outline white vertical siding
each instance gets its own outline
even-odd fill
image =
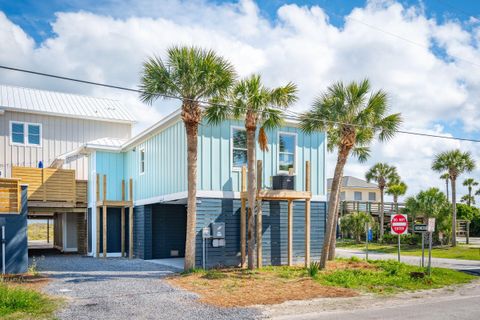
[[[101,138],[108,137],[126,139],[130,138],[131,134],[131,125],[129,124],[61,117],[54,116],[5,111],[4,115],[0,115],[0,171],[2,171],[3,176],[10,177],[11,170],[11,166],[21,166],[36,167],[39,161],[43,162],[45,167],[48,167],[57,156],[70,151],[89,141]],[[15,121],[35,123],[40,123],[42,127],[41,147],[17,146],[10,144],[10,121]],[[88,179],[88,160],[84,157],[78,157],[64,164],[64,168],[77,170],[77,179]]]

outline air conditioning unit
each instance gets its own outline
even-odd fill
[[[295,186],[295,176],[291,175],[277,175],[272,177],[272,189],[275,190],[294,190]]]

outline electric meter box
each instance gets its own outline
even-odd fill
[[[225,223],[223,222],[213,222],[215,223],[211,223],[212,234],[212,238],[220,239],[224,239],[225,237]]]

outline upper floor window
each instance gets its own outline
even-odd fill
[[[10,122],[10,136],[11,144],[20,145],[37,146],[41,145],[41,124],[18,122]]]
[[[246,130],[239,128],[232,128],[232,167],[238,169],[242,167],[247,165],[247,147]]]
[[[357,201],[361,201],[362,199],[362,192],[355,191],[354,194],[354,200]]]
[[[374,192],[369,192],[369,201],[376,201],[376,193]]]
[[[145,172],[145,149],[143,148],[139,150],[140,159],[139,163],[140,167],[140,174],[144,174]]]
[[[288,172],[290,168],[295,168],[295,158],[296,134],[288,133],[279,133],[279,144],[278,148],[279,166],[279,171]]]

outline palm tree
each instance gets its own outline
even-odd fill
[[[415,220],[416,217],[421,216],[427,219],[431,217],[439,218],[438,217],[448,204],[448,200],[443,192],[442,192],[437,188],[431,188],[424,191],[420,191],[416,196],[410,197],[406,200],[405,207],[408,213],[412,216],[412,220]]]
[[[283,122],[283,113],[281,109],[286,109],[297,100],[297,89],[295,84],[289,83],[285,86],[272,89],[265,87],[262,83],[260,75],[253,75],[236,83],[232,91],[230,99],[232,104],[232,108],[226,108],[221,105],[217,105],[212,107],[207,110],[206,115],[207,120],[211,123],[218,123],[230,117],[237,119],[245,118],[245,123],[247,146],[247,168],[248,172],[247,185],[247,200],[249,208],[247,216],[248,232],[247,238],[248,256],[248,268],[253,269],[255,265],[254,257],[255,249],[255,239],[254,235],[255,225],[254,217],[255,211],[255,203],[257,191],[256,174],[256,142],[257,128],[259,128],[258,141],[261,150],[268,150],[268,142],[265,130],[272,129],[280,126]],[[258,200],[257,207],[262,204]],[[259,221],[259,217],[257,214],[257,225]]]
[[[446,188],[446,196],[448,200],[449,198],[449,173],[447,172],[443,174],[440,176],[440,180],[441,179],[445,180]]]
[[[335,255],[335,236],[338,217],[338,207],[340,191],[340,183],[345,165],[349,156],[354,155],[361,161],[365,161],[369,155],[369,144],[374,140],[377,133],[380,141],[385,141],[393,137],[401,122],[401,114],[393,114],[387,115],[388,109],[387,94],[381,90],[370,92],[370,83],[366,79],[358,83],[353,81],[347,85],[339,82],[332,85],[318,98],[314,102],[311,110],[301,116],[301,129],[308,133],[315,131],[324,131],[328,134],[327,146],[329,151],[338,150],[337,159],[329,199],[327,228],[320,263],[321,268],[325,267],[327,259],[333,259]]]
[[[396,167],[389,165],[385,163],[378,163],[371,167],[365,176],[368,182],[372,181],[376,181],[380,190],[380,235],[379,233],[380,242],[383,238],[384,230],[384,191],[386,187],[391,184],[395,184],[399,182],[399,176],[397,172]]]
[[[402,196],[406,194],[407,189],[407,185],[402,181],[400,181],[400,182],[388,185],[386,191],[384,191],[388,194],[393,196],[393,200],[396,206],[398,204],[398,200],[399,196]]]
[[[174,47],[167,49],[167,58],[163,60],[157,57],[151,57],[143,65],[143,73],[140,87],[142,91],[140,95],[141,100],[150,104],[161,97],[177,97],[182,99],[181,116],[185,126],[187,139],[187,157],[188,189],[187,222],[185,256],[184,269],[188,270],[195,267],[196,206],[197,158],[198,127],[202,119],[202,112],[200,100],[208,100],[226,94],[235,80],[235,74],[233,66],[226,60],[219,56],[215,52],[194,47]]]
[[[473,195],[472,192],[473,187],[478,186],[479,183],[472,178],[468,178],[463,181],[463,186],[466,186],[468,189],[468,195],[465,196],[461,199],[464,199],[468,206],[470,206],[473,204],[475,204],[475,200]]]
[[[471,172],[475,167],[475,163],[471,156],[470,152],[462,152],[456,148],[455,150],[447,151],[437,154],[432,165],[432,169],[438,172],[448,171],[449,177],[451,182],[452,204],[452,246],[456,246],[456,180],[458,176],[465,172]]]

